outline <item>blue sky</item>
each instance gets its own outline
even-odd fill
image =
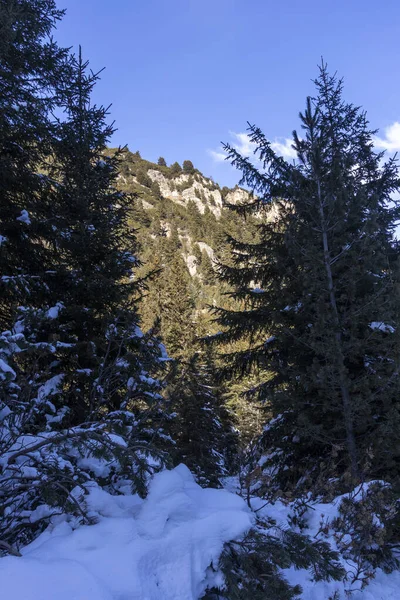
[[[76,48],[80,44],[93,69],[105,68],[95,94],[95,101],[107,105],[112,102],[111,115],[118,128],[112,144],[127,144],[132,151],[139,149],[143,157],[156,161],[161,154],[169,163],[189,159],[202,171],[222,184],[234,185],[240,175],[220,159],[220,141],[230,141],[246,152],[250,151],[244,135],[247,120],[258,124],[283,154],[291,154],[286,139],[298,125],[298,112],[303,109],[306,96],[313,93],[312,79],[317,73],[317,65],[322,55],[331,69],[345,78],[345,98],[367,109],[372,128],[380,128],[380,146],[394,151],[400,148],[400,104],[400,0],[280,0],[113,0],[58,0],[59,7],[68,10],[54,37],[62,44]]]

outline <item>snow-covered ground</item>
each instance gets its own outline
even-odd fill
[[[80,526],[59,516],[40,537],[22,550],[22,557],[10,557],[0,558],[0,582],[1,598],[13,600],[199,600],[208,586],[223,586],[223,576],[218,570],[218,561],[224,542],[240,537],[253,525],[255,515],[235,492],[234,481],[227,481],[228,490],[202,489],[195,482],[192,475],[184,465],[157,474],[151,483],[148,497],[143,501],[137,496],[112,496],[93,484],[87,501],[91,514],[98,519],[97,525]],[[346,600],[346,584],[341,582],[314,582],[306,570],[285,569],[284,573],[290,583],[302,585],[304,600]],[[400,600],[400,571],[387,575],[378,570],[375,578],[367,588],[352,595],[353,600]],[[272,518],[283,527],[287,526],[291,507],[280,502],[263,506],[262,499],[253,499],[253,508],[259,516]],[[307,534],[314,536],[318,534],[321,518],[335,518],[339,499],[330,504],[315,504],[307,516]],[[347,570],[352,566],[342,561]]]
[[[339,552],[339,559],[348,575],[348,581],[313,581],[309,572],[303,569],[298,570],[293,568],[282,570],[286,578],[292,585],[300,584],[303,590],[302,599],[307,600],[400,600],[400,571],[395,571],[387,575],[380,569],[376,570],[375,577],[368,586],[361,590],[361,582],[351,583],[352,576],[356,571],[356,566],[352,561],[344,559],[340,552],[333,535],[328,537],[320,536],[321,523],[329,523],[339,515],[339,504],[346,495],[338,497],[330,503],[315,503],[304,515],[306,527],[302,532],[313,538],[318,538],[327,541],[334,550]],[[267,505],[259,498],[253,498],[251,502],[253,508],[257,513],[259,517],[268,517],[274,519],[282,528],[288,527],[288,519],[292,511],[292,504],[284,504],[280,501]]]
[[[143,501],[136,496],[112,496],[94,486],[87,501],[90,509],[99,519],[98,524],[74,528],[63,519],[53,525],[31,544],[22,550],[22,557],[7,557],[0,559],[0,582],[1,598],[12,600],[190,600],[199,598],[208,586],[222,584],[222,574],[209,568],[211,563],[216,567],[224,542],[238,537],[251,526],[252,515],[241,498],[224,490],[203,489],[196,484],[190,472],[183,464],[171,471],[164,471],[156,475],[151,483],[148,497]]]

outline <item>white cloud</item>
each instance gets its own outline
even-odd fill
[[[384,129],[385,136],[384,138],[376,137],[374,139],[374,143],[375,147],[381,149],[386,150],[390,152],[395,152],[400,150],[400,122],[397,121]]]
[[[231,145],[235,149],[243,156],[250,157],[254,152],[256,145],[250,141],[250,139],[247,133],[238,133],[230,131],[230,135],[233,140]],[[209,155],[213,158],[215,162],[219,163],[225,161],[227,154],[223,149],[215,150],[209,149],[208,151]]]
[[[275,152],[281,156],[286,159],[296,159],[297,155],[296,150],[292,147],[293,143],[293,140],[289,138],[285,138],[282,142],[278,141],[277,139],[271,143],[271,147]]]
[[[396,121],[385,128],[383,137],[376,136],[373,140],[375,148],[392,152],[400,152],[400,121]],[[230,132],[230,135],[233,140],[232,145],[242,156],[247,157],[253,156],[256,145],[250,141],[248,134],[244,132]],[[296,159],[297,155],[292,145],[294,141],[290,138],[278,138],[271,140],[271,148],[279,155],[288,160]],[[209,149],[209,153],[216,162],[223,162],[226,157],[226,153],[222,150],[217,151]]]
[[[243,156],[248,157],[253,154],[256,147],[256,144],[250,141],[250,139],[247,133],[242,133],[230,132],[231,137],[233,137],[236,141],[236,143],[233,143],[233,147]]]
[[[254,151],[256,148],[256,144],[251,141],[247,133],[243,132],[231,132],[230,133],[231,138],[233,138],[232,147],[238,151],[243,157],[250,157],[254,155]],[[275,140],[271,142],[271,148],[278,154],[287,159],[293,159],[297,156],[295,151],[292,147],[293,141],[289,138],[275,138]],[[223,150],[219,151],[213,150],[208,150],[208,152],[215,162],[222,162],[226,159],[226,154]]]
[[[220,162],[224,162],[226,158],[227,154],[223,152],[219,152],[214,150],[208,150],[208,152],[215,162],[219,163]]]

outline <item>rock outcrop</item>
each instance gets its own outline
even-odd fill
[[[217,219],[220,219],[223,203],[221,194],[218,189],[210,189],[213,184],[211,181],[201,176],[195,179],[192,175],[182,174],[173,179],[168,179],[164,174],[157,170],[153,169],[149,169],[147,173],[151,180],[158,184],[162,195],[176,203],[186,207],[190,202],[194,202],[200,213],[203,215],[207,206]]]

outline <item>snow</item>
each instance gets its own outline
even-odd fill
[[[374,330],[378,330],[382,331],[386,333],[394,333],[395,331],[394,327],[388,324],[386,324],[382,322],[371,322],[369,325],[370,328]]]
[[[0,577],[2,597],[17,600],[134,600],[198,600],[209,586],[223,588],[224,578],[218,567],[218,561],[225,542],[239,538],[255,524],[255,518],[272,519],[281,530],[298,527],[290,522],[294,509],[294,503],[278,501],[266,503],[262,498],[251,497],[253,513],[238,494],[238,478],[226,478],[226,489],[201,489],[186,466],[180,465],[172,470],[165,470],[155,475],[150,485],[149,494],[145,500],[131,494],[113,496],[92,481],[87,487],[86,503],[88,515],[96,521],[94,525],[81,525],[76,518],[63,515],[53,516],[49,527],[31,544],[20,550],[22,557],[8,556],[0,559]],[[292,585],[301,584],[303,598],[309,600],[332,598],[338,600],[399,600],[400,571],[386,574],[378,568],[375,577],[367,587],[348,596],[348,590],[357,586],[348,581],[313,581],[311,571],[291,567],[283,570],[283,575]],[[315,539],[326,539],[320,531],[321,525],[338,517],[340,503],[346,496],[339,496],[330,503],[310,502],[304,516],[304,533]],[[48,505],[41,505],[29,516],[32,522],[43,517],[43,513],[53,511]],[[24,467],[24,478],[35,478],[35,468]],[[352,492],[352,497],[360,499],[368,484]],[[342,566],[351,574],[352,562],[341,557]],[[338,549],[333,535],[328,540],[333,549]],[[79,486],[71,493],[77,497],[82,493]],[[88,465],[92,471],[101,467],[100,463]],[[114,436],[117,443],[121,438]]]
[[[400,571],[395,571],[386,575],[381,569],[377,569],[375,577],[369,585],[363,589],[354,589],[361,586],[360,582],[352,584],[349,577],[349,581],[313,581],[311,574],[308,570],[291,567],[282,571],[284,575],[291,585],[299,584],[303,589],[302,598],[309,600],[321,600],[327,598],[334,598],[338,600],[400,600]],[[339,515],[339,505],[344,498],[351,494],[345,494],[336,498],[330,503],[312,503],[304,515],[306,526],[302,532],[314,539],[320,539],[329,542],[333,550],[338,551],[333,534],[328,538],[320,535],[321,522],[329,523]],[[262,498],[254,497],[251,501],[252,508],[256,511],[258,517],[273,519],[279,528],[290,529],[290,517],[293,513],[293,504],[279,501],[272,503],[266,503]],[[339,555],[340,562],[350,577],[355,568],[355,563]],[[375,482],[369,482],[354,490],[351,495],[355,499],[361,499],[362,491],[366,491],[367,487]],[[229,486],[232,492],[235,488],[234,478],[230,478]],[[356,590],[349,596],[349,589]]]
[[[375,578],[367,588],[361,592],[356,592],[353,596],[353,600],[398,600],[400,596],[400,572],[396,571],[389,575],[387,575],[380,570],[379,570]]]
[[[20,215],[16,220],[24,223],[28,225],[32,224],[31,223],[31,220],[30,220],[28,211],[24,209],[23,208]]]
[[[37,396],[41,401],[49,396],[54,395],[58,392],[64,376],[62,373],[58,375],[54,376],[48,380],[43,385],[39,387]]]
[[[98,516],[98,524],[73,528],[74,524],[58,516],[45,532],[30,545],[21,550],[22,558],[10,556],[0,559],[0,576],[2,596],[16,600],[128,600],[195,600],[203,594],[208,586],[223,584],[222,574],[218,570],[218,559],[225,542],[238,537],[250,528],[253,515],[240,497],[225,490],[203,489],[196,484],[190,472],[183,464],[170,471],[164,471],[156,475],[151,483],[148,497],[144,501],[135,496],[112,496],[94,484],[90,491],[87,502],[92,513]]]
[[[170,360],[166,349],[165,345],[161,343],[159,343],[159,347],[160,353],[161,355],[159,360],[162,361],[168,361]]]
[[[53,569],[50,568],[50,562],[45,562],[35,559],[20,559],[16,561],[11,558],[3,558],[0,563],[0,575],[2,582],[2,588],[7,597],[22,600],[46,600],[52,598],[62,600],[112,600],[112,596],[107,591],[84,567],[75,561],[54,561]]]
[[[15,379],[16,375],[15,371],[2,359],[0,357],[0,380],[6,377],[7,376],[2,374],[10,374],[11,379]]]
[[[283,307],[282,312],[288,312],[293,310],[293,311],[297,313],[302,307],[304,305],[300,302],[299,302],[294,306],[287,305],[284,309]]]
[[[56,305],[47,310],[46,314],[47,318],[51,319],[55,319],[58,318],[60,310],[62,310],[64,307],[63,303],[59,302],[55,304]]]

